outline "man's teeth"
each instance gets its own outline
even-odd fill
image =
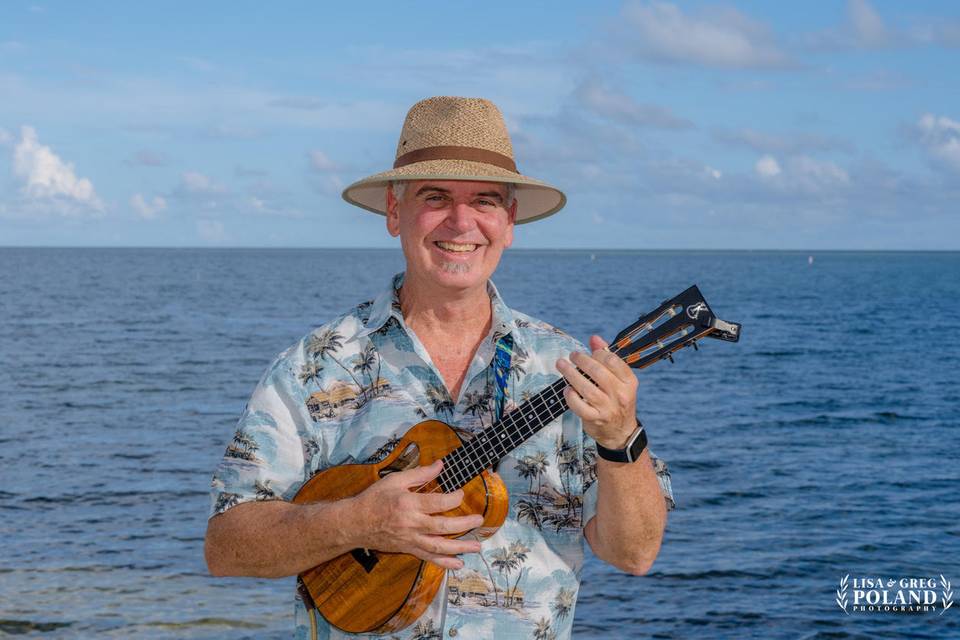
[[[463,244],[441,241],[437,241],[435,244],[442,249],[455,252],[469,252],[475,250],[478,245],[474,244]]]

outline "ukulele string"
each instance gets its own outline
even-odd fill
[[[422,493],[425,495],[429,495],[434,493],[443,492],[439,482],[437,482],[436,486],[428,491],[422,491],[434,480],[431,479],[418,486],[413,492],[416,493]],[[544,406],[545,412],[538,409],[534,412],[535,417],[539,419],[545,415],[549,415],[550,411],[549,407]],[[620,346],[611,351],[609,347],[604,348],[622,359],[624,358]],[[492,429],[496,427],[506,420],[508,416],[512,416],[514,414],[512,413],[505,416],[503,420],[499,421],[488,429]],[[466,445],[462,445],[450,452],[451,454],[465,446]],[[446,468],[446,467],[441,471],[441,475]]]
[[[623,360],[625,360],[623,349],[627,347],[642,333],[649,333],[653,331],[655,323],[658,323],[666,314],[672,318],[679,314],[672,306],[668,306],[664,311],[658,314],[656,318],[644,323],[628,332],[619,340],[615,342],[619,343],[626,339],[627,342],[611,350],[609,346],[603,349],[609,351]],[[440,492],[444,492],[438,481],[436,486],[424,494],[430,494]],[[418,493],[423,493],[423,491],[432,480],[429,480],[416,488],[413,492]],[[538,419],[543,416],[538,409],[535,414]],[[499,421],[489,429],[492,429],[503,422]],[[461,448],[466,445],[461,445],[458,449],[454,449],[451,454]],[[683,331],[683,336],[687,333]]]

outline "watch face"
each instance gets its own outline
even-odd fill
[[[642,452],[646,448],[647,442],[646,431],[641,428],[629,446],[629,460],[632,462],[639,458]]]

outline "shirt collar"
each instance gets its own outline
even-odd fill
[[[399,297],[399,290],[402,285],[405,273],[401,271],[393,277],[390,285],[375,298],[371,306],[369,315],[363,330],[358,333],[358,337],[363,337],[378,331],[392,317],[404,326]],[[487,292],[491,299],[492,317],[491,329],[494,340],[504,335],[512,334],[515,345],[521,345],[520,333],[517,329],[512,311],[506,305],[493,282],[488,279],[487,286]]]
[[[403,281],[404,271],[393,276],[390,286],[385,289],[374,299],[369,312],[368,318],[365,323],[365,329],[358,333],[358,337],[364,337],[377,331],[386,323],[389,318],[393,317],[402,322],[402,317],[398,293]]]

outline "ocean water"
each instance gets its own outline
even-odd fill
[[[843,613],[834,598],[843,576],[940,577],[960,586],[960,443],[957,430],[960,419],[960,253],[825,253],[765,252],[631,252],[513,251],[506,255],[494,280],[509,304],[564,328],[583,341],[593,332],[608,337],[662,300],[696,282],[719,317],[744,324],[740,344],[705,341],[701,348],[640,372],[640,407],[654,451],[670,464],[676,500],[659,558],[647,577],[628,577],[592,558],[587,563],[575,620],[575,638],[960,638],[960,603],[942,614]],[[210,477],[254,385],[271,358],[313,327],[380,290],[403,263],[398,251],[328,250],[6,249],[0,255],[0,635],[54,638],[286,638],[292,629],[291,580],[213,579],[206,575],[202,552]]]

